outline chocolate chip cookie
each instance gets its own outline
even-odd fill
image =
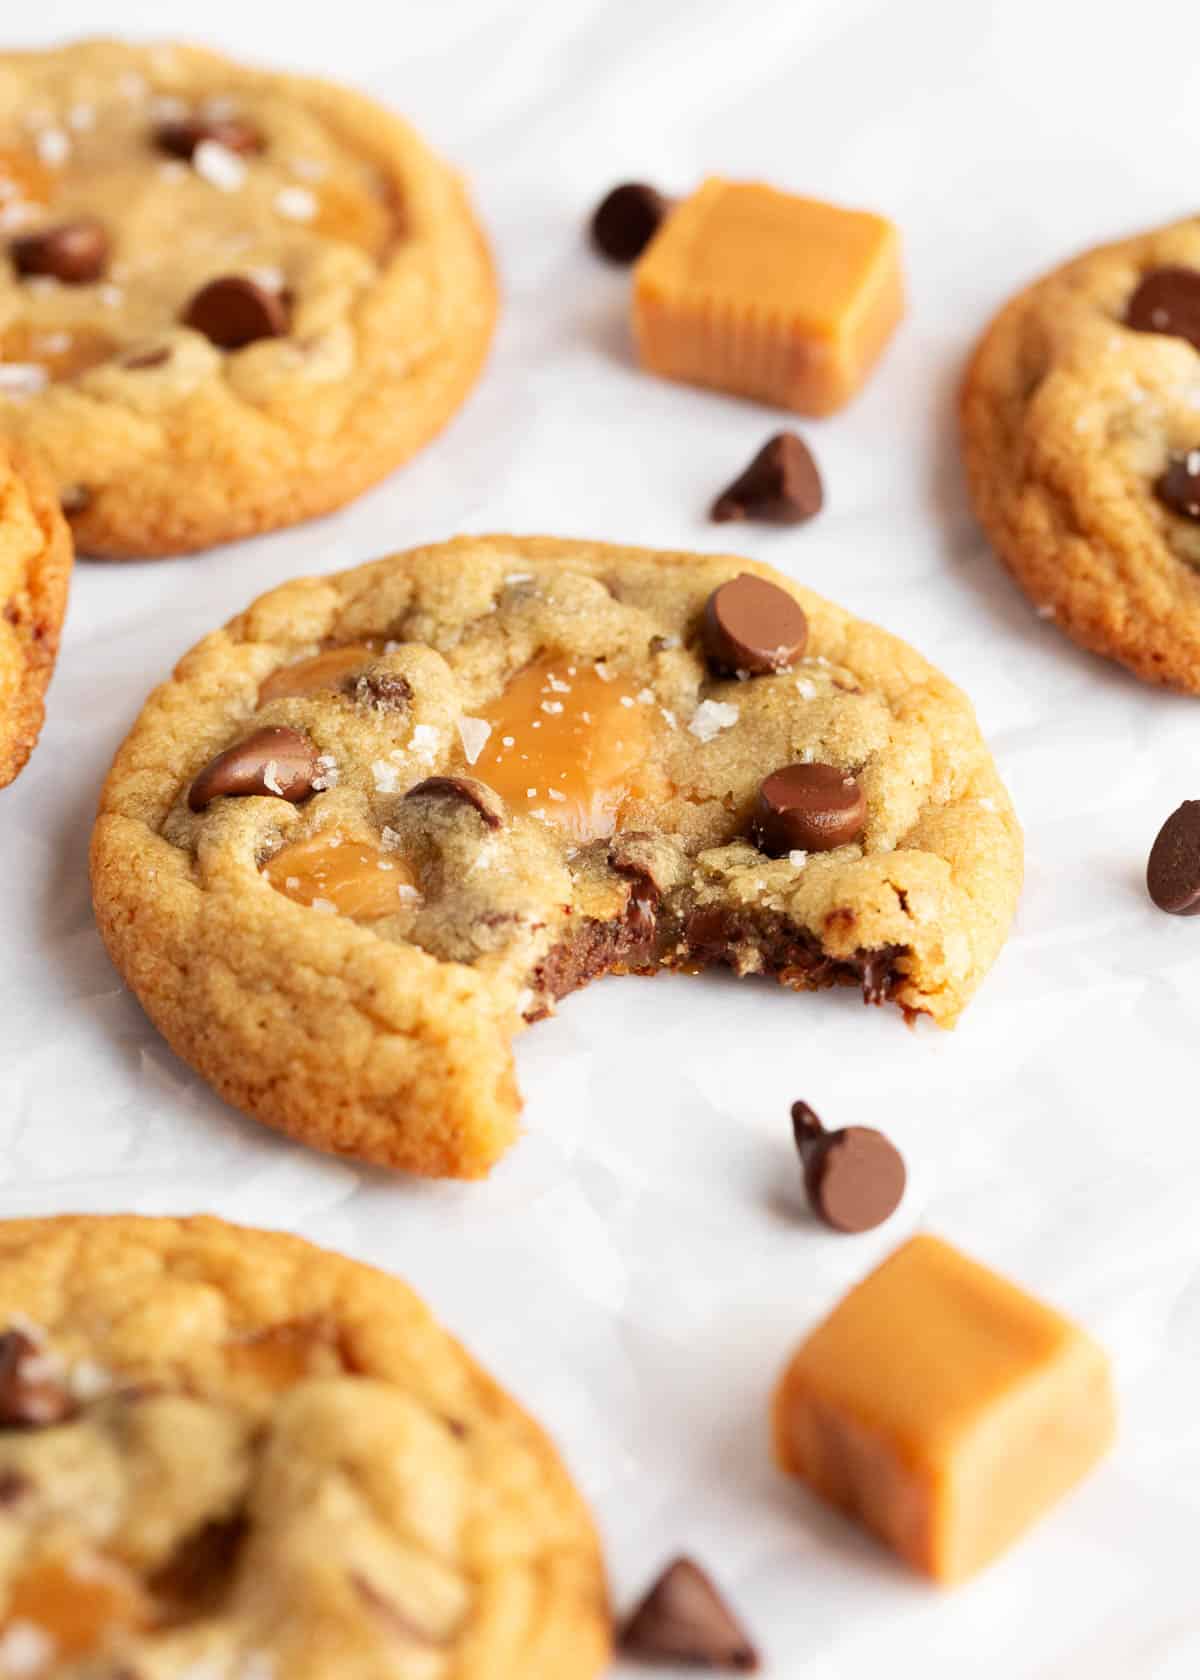
[[[295,522],[340,506],[390,471],[437,431],[463,400],[482,363],[496,310],[491,261],[459,180],[399,118],[359,94],[311,79],[247,69],[197,47],[85,41],[49,51],[0,53],[0,432],[37,445],[48,459],[82,552],[115,558],[178,553]]]
[[[9,450],[0,442],[0,789],[9,784],[24,766],[42,729],[45,693],[53,670],[66,606],[72,559],[71,539],[46,474],[25,452]]]
[[[0,1673],[38,1680],[380,1680],[384,1675],[475,1680],[590,1680],[604,1668],[609,1642],[604,1574],[592,1522],[547,1439],[397,1280],[286,1235],[236,1228],[217,1221],[104,1217],[0,1222]]]
[[[1146,681],[1200,693],[1200,217],[1089,251],[1032,285],[1007,304],[985,334],[969,365],[961,403],[963,450],[969,486],[979,519],[1001,558],[1041,611],[1081,645],[1120,661]]]
[[[605,972],[724,965],[804,990],[843,984],[949,1026],[1001,948],[1022,876],[1020,831],[966,698],[907,646],[754,562],[545,538],[463,538],[275,590],[190,653],[148,702],[108,776],[91,852],[94,898],[101,931],[118,966],[169,1043],[235,1105],[317,1146],[428,1174],[481,1175],[513,1140],[518,1109],[509,1040],[577,986]]]

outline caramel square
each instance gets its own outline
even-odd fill
[[[1108,1358],[1082,1330],[1011,1283],[932,1236],[921,1235],[907,1243],[855,1288],[801,1346],[778,1387],[774,1415],[776,1450],[781,1467],[807,1481],[816,1492],[872,1529],[908,1563],[943,1583],[960,1582],[994,1559],[1082,1477],[1110,1446],[1116,1424]]]
[[[742,395],[811,415],[825,415],[843,406],[859,390],[902,316],[904,303],[898,229],[882,217],[780,192],[763,184],[729,182],[713,178],[672,211],[636,266],[634,278],[634,330],[642,366],[666,377]]]

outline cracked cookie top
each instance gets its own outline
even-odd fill
[[[977,345],[960,401],[964,459],[975,512],[997,551],[1041,612],[1084,646],[1122,662],[1144,680],[1200,692],[1200,219],[1190,219],[1090,251],[1029,286],[1005,306]]]
[[[341,504],[391,469],[437,430],[464,396],[482,360],[494,313],[494,287],[483,241],[456,178],[397,117],[358,94],[315,80],[248,69],[196,47],[85,41],[49,51],[0,53],[0,430],[36,444],[47,456],[82,551],[118,557],[191,549],[284,524]]]
[[[1020,831],[966,699],[909,647],[761,566],[741,559],[654,552],[550,538],[466,538],[275,590],[187,656],[150,700],[109,775],[93,844],[93,896],[112,955],[167,1038],[234,1103],[315,1143],[426,1172],[480,1173],[512,1138],[516,1105],[508,1039],[571,989],[603,971],[724,964],[802,989],[852,982],[869,997],[951,1024],[998,951],[1010,922],[1021,875]]]
[[[148,1220],[117,1217],[0,1223],[0,1672],[27,1680],[201,1680],[394,1680],[591,1680],[605,1663],[608,1635],[603,1569],[590,1520],[548,1441],[396,1280],[291,1237],[232,1227],[215,1220]]]
[[[0,789],[10,783],[25,765],[42,727],[45,694],[54,666],[67,599],[72,557],[70,536],[44,472],[21,451],[10,451],[0,442]]]

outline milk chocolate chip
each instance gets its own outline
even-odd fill
[[[1147,865],[1147,888],[1153,903],[1167,913],[1186,916],[1200,914],[1200,801],[1185,801],[1166,821],[1154,842]]]
[[[744,471],[713,503],[710,516],[717,522],[746,519],[786,524],[800,523],[812,518],[823,506],[823,486],[816,463],[806,445],[794,432],[780,432],[767,442]]]
[[[193,296],[183,316],[184,323],[200,332],[221,349],[235,350],[262,339],[283,336],[289,331],[290,313],[287,302],[281,293],[260,285],[246,276],[230,275],[213,279]]]
[[[860,785],[854,776],[832,765],[800,763],[776,771],[762,782],[756,801],[751,830],[755,844],[770,856],[783,856],[792,851],[827,851],[860,839],[865,824],[866,802]]]
[[[0,1429],[47,1427],[64,1421],[76,1412],[76,1404],[51,1359],[28,1334],[11,1329],[0,1335]]]
[[[602,255],[615,263],[630,264],[638,258],[654,236],[671,206],[671,201],[649,184],[634,182],[618,185],[607,194],[593,214],[590,231],[593,246]]]
[[[10,253],[17,272],[23,276],[47,276],[66,284],[80,284],[97,280],[105,270],[109,254],[109,240],[103,224],[94,217],[82,217],[15,240],[10,244]]]
[[[405,798],[430,797],[465,803],[475,809],[488,828],[497,829],[502,825],[505,812],[504,803],[493,789],[477,779],[463,776],[432,776],[411,787]]]
[[[1200,350],[1200,271],[1182,266],[1165,266],[1148,272],[1135,290],[1127,307],[1125,324],[1134,330],[1181,337]]]
[[[795,1141],[803,1166],[806,1191],[813,1210],[824,1223],[841,1232],[854,1233],[875,1228],[891,1216],[902,1199],[906,1183],[906,1170],[902,1157],[885,1135],[870,1127],[854,1126],[828,1132],[808,1103],[797,1101],[791,1109]]]
[[[222,118],[206,118],[196,115],[161,123],[155,131],[154,138],[159,149],[172,156],[190,161],[199,145],[205,142],[215,143],[236,154],[243,155],[259,152],[264,148],[264,140],[259,130],[246,120],[234,117]]]
[[[1154,491],[1159,500],[1174,513],[1193,520],[1200,520],[1200,449],[1193,449],[1181,454],[1173,455],[1164,471],[1155,482]]]
[[[703,623],[703,645],[710,662],[720,671],[732,674],[737,671],[761,674],[788,668],[802,656],[807,641],[808,625],[803,610],[790,594],[776,585],[745,572],[718,587],[707,599]]]
[[[708,1575],[693,1560],[681,1556],[667,1567],[625,1623],[618,1640],[620,1654],[642,1661],[684,1664],[705,1669],[750,1672],[757,1671],[760,1662],[754,1646]]]
[[[272,795],[298,805],[313,793],[317,767],[317,750],[307,736],[287,727],[261,728],[217,755],[194,779],[188,797],[189,808],[197,812],[204,810],[215,798]]]

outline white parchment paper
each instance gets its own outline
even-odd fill
[[[448,434],[391,482],[333,519],[188,561],[79,568],[42,746],[0,807],[0,1216],[68,1210],[209,1211],[292,1230],[402,1273],[553,1430],[599,1514],[621,1603],[675,1550],[693,1550],[728,1587],[781,1677],[871,1680],[880,1672],[1051,1680],[1191,1680],[1200,1665],[1195,1549],[1200,1500],[1200,1128],[1196,1125],[1200,924],[1158,916],[1141,889],[1146,850],[1167,811],[1200,791],[1200,702],[1155,693],[1070,647],[1007,582],[970,524],[955,459],[952,397],[966,345],[1006,293],[1075,248],[1194,208],[1200,81],[1191,13],[1168,0],[1127,7],[886,0],[512,0],[284,8],[225,0],[55,0],[36,9],[5,6],[3,35],[21,42],[89,31],[201,35],[230,50],[352,78],[408,113],[471,177],[502,266],[505,313],[488,375]],[[1013,940],[956,1033],[916,1030],[848,995],[805,997],[721,978],[603,981],[522,1040],[528,1135],[486,1185],[409,1184],[309,1154],[232,1113],[172,1057],[115,978],[92,925],[84,863],[101,775],[148,689],[195,639],[275,583],[464,530],[542,531],[755,554],[911,640],[971,692],[1028,832],[1028,884]],[[925,1587],[775,1474],[767,1454],[766,1397],[787,1352],[841,1291],[918,1225],[941,1232],[1081,1317],[1115,1354],[1125,1411],[1120,1449],[1084,1489],[984,1578],[951,1596]],[[804,427],[827,476],[828,509],[800,532],[710,526],[705,506],[777,423],[767,411],[643,378],[629,358],[625,276],[588,256],[580,227],[599,193],[630,174],[685,191],[708,171],[749,176],[893,214],[905,232],[913,309],[875,381],[847,414]],[[889,1228],[855,1240],[819,1232],[799,1209],[787,1105],[802,1094],[832,1122],[884,1124],[908,1154],[912,1188]]]

